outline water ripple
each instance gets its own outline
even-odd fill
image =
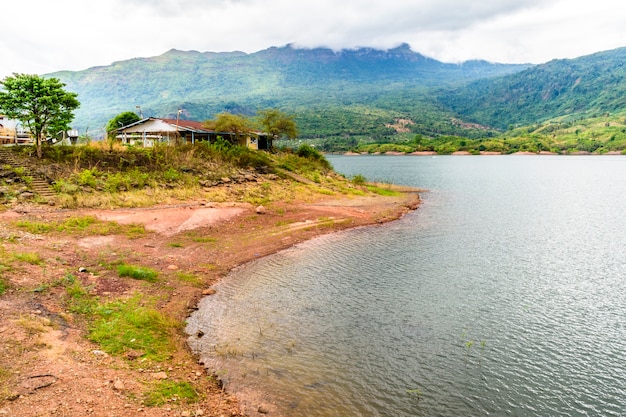
[[[626,410],[626,287],[625,274],[626,220],[622,219],[626,206],[626,162],[620,158],[375,158],[364,157],[347,160],[335,158],[346,174],[365,173],[368,178],[431,188],[421,209],[397,222],[381,227],[363,228],[320,238],[241,268],[217,285],[218,293],[202,302],[199,311],[190,318],[187,331],[193,336],[201,329],[205,337],[190,336],[190,344],[244,401],[274,401],[284,416],[478,416],[493,415],[532,416],[619,416]]]

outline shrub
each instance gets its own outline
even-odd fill
[[[329,170],[332,168],[330,164],[323,155],[323,154],[316,149],[312,146],[307,144],[303,144],[297,149],[296,154],[300,157],[315,161],[325,170]]]
[[[366,178],[362,175],[360,174],[356,174],[352,179],[352,183],[356,185],[362,185],[366,183]]]
[[[92,187],[93,188],[97,188],[98,177],[102,174],[98,170],[94,168],[95,169],[88,169],[84,170],[78,174],[76,180],[79,185]]]
[[[164,173],[163,171],[163,177],[166,181],[171,182],[173,182],[180,181],[182,176],[180,172],[179,172],[173,168],[169,167]]]

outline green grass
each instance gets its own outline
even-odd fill
[[[71,217],[62,221],[41,222],[37,221],[23,220],[16,222],[16,226],[34,234],[44,234],[54,232],[60,232],[72,234],[89,235],[102,235],[123,234],[130,238],[140,237],[146,233],[144,226],[135,224],[125,225],[121,225],[115,222],[107,221],[101,221],[92,216],[79,216],[77,217]]]
[[[199,396],[197,392],[192,385],[187,382],[163,381],[158,383],[147,392],[144,402],[147,406],[160,406],[173,401],[185,403],[192,403],[198,401]]]
[[[193,237],[192,240],[193,242],[198,243],[213,243],[217,242],[217,239],[213,237],[203,236],[199,236],[197,237]]]
[[[170,358],[175,348],[170,334],[177,326],[175,321],[165,316],[150,305],[145,305],[142,296],[138,295],[126,300],[116,301],[99,305],[95,310],[95,319],[90,328],[89,336],[90,340],[99,343],[102,349],[106,352],[113,355],[121,355],[130,350],[142,352],[142,358],[162,363]]]
[[[36,222],[21,220],[16,223],[16,226],[26,230],[27,232],[35,234],[41,234],[48,233],[53,231],[53,225],[49,223],[40,222]]]
[[[0,279],[0,296],[1,296],[5,293],[8,288],[8,284],[1,276]]]
[[[144,267],[140,267],[132,265],[126,264],[122,264],[118,266],[118,275],[121,277],[129,277],[134,279],[147,281],[150,282],[156,282],[158,277],[158,272],[152,268]]]
[[[378,186],[370,185],[366,185],[366,188],[370,191],[376,194],[383,196],[396,196],[401,195],[401,193],[388,188],[386,188]]]
[[[27,263],[33,265],[40,265],[44,263],[44,262],[41,258],[37,253],[30,252],[28,253],[16,253],[13,255],[16,260]]]
[[[154,307],[154,300],[146,299],[143,295],[138,294],[128,299],[118,300],[104,303],[100,303],[97,297],[90,294],[90,287],[85,287],[71,273],[56,282],[55,285],[65,286],[67,295],[67,307],[70,312],[82,315],[89,323],[89,339],[99,344],[102,350],[112,355],[122,355],[130,351],[141,352],[142,358],[157,362],[163,362],[169,359],[175,350],[175,346],[172,336],[180,325],[174,320],[165,316]]]
[[[194,286],[198,287],[202,286],[203,282],[202,278],[194,274],[180,271],[176,273],[177,278],[182,281],[190,284]]]
[[[97,299],[89,294],[89,288],[85,288],[80,282],[70,279],[66,274],[67,280],[61,283],[63,285],[67,285],[66,292],[68,296],[67,301],[67,307],[70,312],[86,315],[92,315],[97,306]]]

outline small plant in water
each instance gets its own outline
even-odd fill
[[[413,389],[408,389],[406,392],[410,395],[414,397],[418,402],[422,399],[422,395],[421,391],[417,388]]]

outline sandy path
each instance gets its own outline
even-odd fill
[[[134,209],[130,210],[95,211],[90,213],[101,220],[114,221],[121,224],[143,224],[147,230],[153,231],[167,236],[171,236],[181,232],[209,226],[232,219],[243,213],[246,209],[239,207],[205,207],[199,208],[195,207],[173,208]]]

